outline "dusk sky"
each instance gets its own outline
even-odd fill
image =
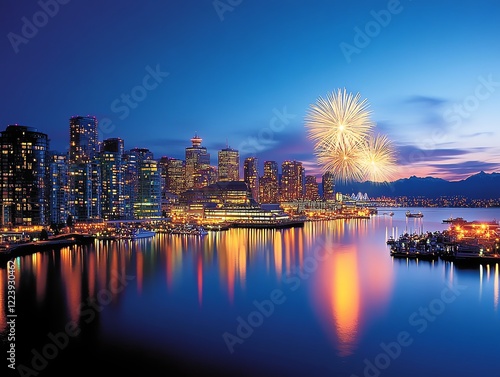
[[[169,156],[184,159],[184,150],[196,132],[211,155],[211,165],[217,165],[217,151],[227,145],[240,150],[241,158],[256,156],[260,161],[275,160],[280,164],[287,159],[303,161],[308,175],[320,172],[313,153],[313,145],[307,138],[304,119],[310,105],[340,87],[359,95],[369,103],[376,130],[388,136],[396,146],[399,163],[397,177],[428,176],[457,180],[479,172],[500,172],[500,30],[500,4],[496,1],[429,1],[425,0],[375,1],[164,0],[105,2],[101,1],[53,0],[31,1],[3,0],[0,11],[2,69],[0,73],[0,117],[2,131],[11,123],[33,127],[49,135],[51,149],[65,152],[69,143],[69,118],[74,115],[95,115],[100,121],[100,138],[121,137],[127,150],[134,147],[149,148],[156,157]]]

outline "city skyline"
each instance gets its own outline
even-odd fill
[[[313,154],[313,144],[307,140],[303,119],[309,106],[328,92],[344,88],[368,100],[374,124],[396,145],[398,162],[397,179],[414,175],[459,180],[481,171],[499,172],[500,151],[495,144],[500,115],[495,106],[498,101],[500,81],[500,53],[493,48],[499,41],[496,25],[500,7],[492,1],[458,3],[447,1],[437,4],[426,1],[364,1],[353,3],[318,1],[312,6],[300,1],[278,3],[233,1],[225,2],[166,1],[160,4],[121,4],[118,14],[113,5],[90,1],[83,5],[68,1],[47,0],[28,4],[8,3],[0,16],[2,21],[4,68],[0,74],[2,85],[2,126],[17,124],[33,127],[50,135],[52,148],[63,152],[69,149],[66,122],[70,115],[92,115],[98,118],[100,139],[119,137],[125,140],[126,148],[149,148],[155,155],[182,158],[186,141],[196,133],[203,138],[207,149],[217,151],[227,145],[239,150],[242,159],[255,155],[259,161],[289,159],[303,161],[306,170],[318,176],[320,169]],[[75,19],[86,20],[82,28],[71,27]]]

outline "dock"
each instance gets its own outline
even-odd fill
[[[73,233],[55,236],[47,240],[41,240],[29,242],[17,243],[12,244],[5,248],[0,249],[0,264],[6,264],[8,261],[17,257],[32,254],[38,252],[53,250],[59,250],[62,248],[74,245],[81,245],[93,243],[95,239],[95,237],[91,235],[80,234],[76,233]]]

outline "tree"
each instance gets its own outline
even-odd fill
[[[60,229],[58,224],[54,222],[53,221],[50,225],[50,229],[54,232],[55,235],[59,234],[59,231]]]
[[[73,218],[71,214],[69,214],[66,221],[66,225],[71,229],[73,225]]]
[[[40,240],[48,240],[48,233],[46,229],[45,228],[41,230],[40,235]]]

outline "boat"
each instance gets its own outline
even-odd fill
[[[150,238],[155,236],[156,232],[149,230],[138,228],[126,233],[125,234],[121,236],[121,238],[126,239],[135,239]]]
[[[406,217],[417,218],[422,218],[424,215],[419,211],[420,212],[415,212],[413,213],[408,210],[407,212],[406,210]]]
[[[198,225],[187,224],[183,224],[175,227],[169,230],[170,235],[171,234],[190,235],[207,235],[208,233],[207,229],[205,227]]]
[[[456,218],[450,217],[448,218],[443,220],[442,222],[445,223],[453,224],[456,223],[464,223],[467,221],[462,217],[458,217]]]
[[[203,227],[208,231],[221,231],[228,230],[231,226],[231,224],[227,223],[218,223],[216,224],[204,224]]]

